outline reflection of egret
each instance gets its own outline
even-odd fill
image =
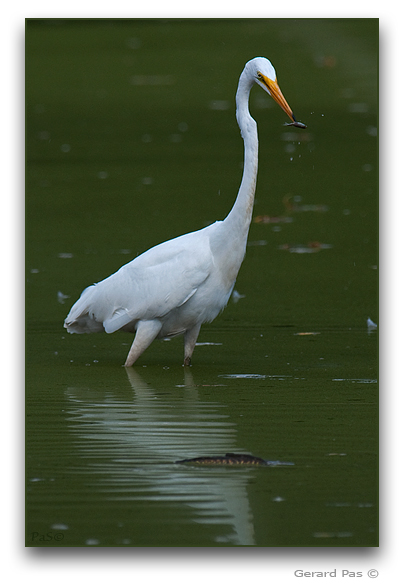
[[[79,333],[103,331],[110,333],[120,330],[137,332],[124,366],[131,366],[155,338],[184,334],[184,365],[189,365],[202,323],[212,321],[226,305],[231,294],[241,263],[244,258],[254,199],[258,161],[258,139],[256,123],[249,113],[248,104],[250,90],[255,83],[264,89],[273,98],[296,125],[305,126],[297,122],[277,83],[275,70],[267,59],[259,57],[248,61],[240,77],[236,97],[236,115],[243,139],[245,152],[243,177],[235,204],[226,218],[198,231],[184,235],[154,247],[122,267],[115,273],[104,280],[87,288],[72,308],[65,321],[65,326],[70,333]]]
[[[74,438],[74,449],[79,451],[78,463],[73,472],[79,474],[90,495],[119,513],[120,506],[132,509],[119,529],[120,537],[130,538],[133,545],[144,545],[145,534],[154,534],[158,544],[182,546],[184,542],[200,542],[200,530],[196,524],[207,525],[212,544],[219,542],[247,546],[255,545],[253,512],[250,506],[248,485],[256,479],[257,469],[252,467],[214,468],[200,468],[177,465],[175,461],[205,453],[218,454],[245,448],[236,441],[238,424],[229,413],[226,405],[206,396],[205,389],[200,393],[191,368],[184,368],[181,375],[175,375],[178,381],[184,380],[184,388],[167,385],[160,389],[153,381],[162,382],[155,369],[126,368],[114,378],[120,382],[115,390],[108,386],[103,393],[97,384],[94,390],[70,387],[65,391],[69,404],[67,421]],[[127,393],[126,373],[133,393]],[[160,530],[163,524],[167,530]]]

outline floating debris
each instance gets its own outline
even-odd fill
[[[352,537],[354,533],[350,532],[315,532],[314,534],[313,532],[313,537],[318,538],[345,538]]]
[[[226,453],[225,456],[205,456],[177,461],[174,463],[180,464],[187,463],[191,463],[205,465],[244,465],[267,466],[290,466],[295,464],[291,462],[269,461],[252,455],[246,454]]]
[[[292,217],[288,216],[277,216],[263,215],[259,215],[255,217],[254,216],[253,222],[256,223],[270,224],[279,223],[291,223],[295,220]]]
[[[310,211],[323,213],[329,210],[328,206],[324,204],[300,204],[301,198],[300,196],[296,196],[292,197],[291,195],[286,195],[283,199],[283,203],[288,212],[308,212]]]
[[[88,546],[96,546],[100,544],[100,541],[98,539],[90,538],[86,540],[85,543]]]
[[[376,330],[378,326],[377,325],[377,324],[373,322],[369,317],[367,320],[367,326],[368,332],[370,332]]]
[[[240,294],[237,290],[233,290],[232,295],[232,299],[235,304],[241,299],[246,297],[244,296],[246,295]]]
[[[68,295],[63,294],[61,291],[58,291],[57,294],[57,299],[60,304],[64,304],[66,299],[70,298],[70,296]]]
[[[319,332],[297,332],[299,333],[294,333],[294,335],[299,336],[307,336],[318,335],[321,333]]]
[[[377,384],[377,379],[370,379],[362,378],[358,379],[342,378],[335,378],[331,381],[341,382],[361,383],[362,384]]]
[[[291,253],[296,253],[300,254],[307,253],[313,253],[318,252],[323,249],[329,249],[333,247],[331,244],[326,244],[316,241],[312,241],[314,242],[309,242],[306,246],[299,244],[292,245],[288,244],[283,244],[278,246],[278,250],[285,250]]]
[[[257,379],[259,380],[268,378],[273,379],[279,380],[283,380],[286,378],[290,378],[293,376],[289,375],[276,375],[260,374],[256,374],[252,373],[250,374],[220,374],[219,377],[230,379]]]
[[[60,253],[58,254],[58,258],[66,259],[71,258],[73,257],[73,253],[69,253],[65,252],[64,253]]]

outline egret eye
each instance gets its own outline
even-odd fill
[[[263,76],[262,74],[258,72],[257,75],[257,79],[261,81],[263,80]]]

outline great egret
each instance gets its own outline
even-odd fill
[[[297,127],[306,127],[296,120],[278,85],[275,70],[270,61],[260,56],[247,62],[240,77],[236,94],[236,117],[244,143],[244,169],[241,183],[235,203],[226,218],[199,230],[157,245],[134,259],[107,278],[86,288],[71,309],[63,325],[71,333],[114,332],[120,330],[136,333],[124,365],[130,367],[155,339],[184,334],[184,365],[189,365],[202,323],[213,320],[226,305],[232,292],[238,272],[244,257],[254,201],[258,161],[258,139],[256,122],[249,113],[248,103],[251,87],[256,84],[265,90],[279,105]]]

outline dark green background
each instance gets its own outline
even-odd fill
[[[196,20],[28,20],[26,30],[26,281],[27,546],[377,546],[377,449],[377,332],[367,331],[367,317],[377,322],[378,298],[378,21],[374,19],[296,19]],[[129,376],[121,366],[132,339],[128,334],[72,336],[65,333],[62,320],[85,286],[104,278],[150,246],[225,217],[234,202],[241,177],[243,149],[234,114],[236,82],[245,62],[258,54],[270,58],[276,69],[279,85],[297,117],[309,126],[305,132],[283,127],[286,116],[263,92],[254,87],[249,105],[259,127],[260,159],[254,216],[278,217],[278,223],[252,223],[246,258],[235,287],[244,297],[201,331],[199,342],[221,344],[197,346],[189,374],[181,368],[182,339],[152,344]],[[292,469],[179,468],[172,463],[179,458],[222,453],[228,449],[296,463]],[[328,246],[314,253],[290,253],[290,248],[304,252],[314,243]],[[287,211],[284,198],[300,206],[300,211]],[[58,301],[58,291],[69,296],[64,305]]]

